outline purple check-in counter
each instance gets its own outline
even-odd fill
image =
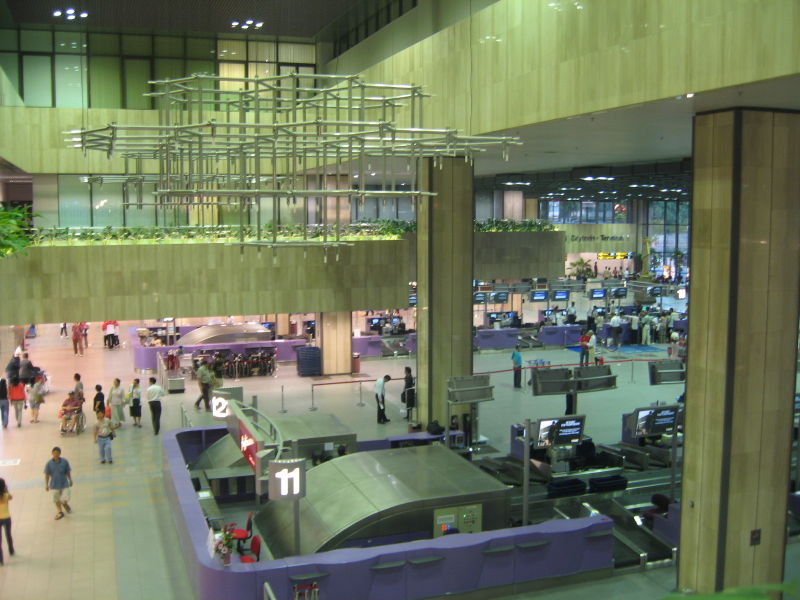
[[[569,346],[578,344],[579,339],[583,328],[579,325],[565,325],[563,326],[545,326],[540,329],[538,335],[538,339],[546,346]]]
[[[630,322],[624,322],[621,324],[620,343],[623,344],[634,344],[639,342],[633,339],[633,333],[630,327]],[[613,338],[610,323],[604,323],[602,330],[598,333],[598,337],[609,341],[609,344]]]
[[[358,353],[363,357],[378,357],[382,355],[382,345],[381,336],[375,335],[369,336],[352,337],[352,353]]]
[[[676,319],[673,325],[673,329],[683,333],[684,334],[688,334],[688,319]]]
[[[229,351],[234,354],[243,354],[252,349],[263,349],[272,348],[276,350],[276,357],[278,361],[296,361],[296,349],[307,345],[306,340],[299,340],[278,340],[267,342],[225,343],[182,346],[184,353],[189,354],[196,352],[211,353],[221,351]],[[166,355],[170,350],[176,350],[179,346],[165,346],[145,347],[134,343],[133,349],[134,357],[134,368],[138,370],[157,370],[158,354]]]
[[[227,568],[209,552],[209,530],[186,465],[221,436],[219,426],[169,431],[163,437],[165,485],[178,532],[175,547],[181,549],[195,597],[201,600],[232,598],[239,600],[263,600],[264,582],[268,582],[276,598],[295,598],[304,590],[313,591],[308,597],[331,598],[379,598],[383,600],[412,600],[523,584],[534,581],[594,572],[601,576],[609,576],[613,568],[613,521],[605,516],[550,521],[536,525],[468,534],[458,534],[380,546],[344,549],[246,564],[239,563],[237,555]],[[266,541],[269,546],[269,532],[261,531]]]
[[[476,346],[479,350],[490,349],[505,349],[515,347],[518,342],[519,329],[515,328],[507,328],[503,329],[481,329],[477,330],[473,340]]]

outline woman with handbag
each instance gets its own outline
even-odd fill
[[[96,414],[97,418],[97,422],[95,426],[95,441],[98,445],[98,449],[102,465],[106,463],[112,464],[113,462],[111,443],[115,436],[113,430],[119,427],[119,424],[114,424],[110,419],[106,417],[104,411],[98,410]]]
[[[31,423],[39,423],[39,414],[40,406],[44,401],[44,390],[41,376],[37,375],[34,379],[34,382],[31,388],[29,398],[29,404],[31,412]]]

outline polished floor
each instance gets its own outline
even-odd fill
[[[85,357],[74,357],[69,341],[58,336],[58,325],[43,325],[28,347],[33,361],[50,373],[52,390],[42,408],[40,424],[30,423],[28,410],[19,429],[11,416],[10,428],[0,431],[0,477],[5,478],[14,497],[11,507],[16,556],[8,557],[0,571],[0,598],[18,600],[60,598],[111,600],[190,599],[191,593],[163,485],[159,437],[153,435],[148,414],[141,429],[133,428],[128,420],[113,443],[114,465],[101,465],[90,431],[74,438],[59,435],[55,415],[75,372],[81,372],[87,391],[99,383],[107,391],[114,377],[120,377],[126,387],[134,376],[129,340],[123,332],[124,346],[113,351],[103,349],[99,331],[91,329],[90,344]],[[406,432],[399,399],[403,366],[414,364],[407,357],[365,360],[361,365],[365,381],[387,373],[398,380],[387,385],[389,425],[377,425],[371,383],[347,383],[352,377],[299,378],[292,363],[280,366],[276,377],[226,381],[225,385],[242,385],[247,399],[256,396],[260,411],[277,416],[283,405],[289,414],[307,413],[312,402],[322,412],[330,412],[355,431],[361,440]],[[673,386],[649,387],[645,362],[617,363],[618,390],[581,395],[578,411],[587,415],[587,433],[600,442],[616,442],[620,435],[620,414],[658,400],[673,401],[679,391]],[[480,429],[491,445],[503,453],[508,449],[509,426],[526,418],[534,419],[563,414],[562,397],[532,397],[528,391],[513,390],[510,372],[492,374],[496,401],[481,408]],[[675,572],[672,567],[551,589],[516,598],[541,598],[556,600],[580,597],[658,599],[675,589]],[[73,513],[60,521],[54,521],[55,510],[45,489],[42,471],[53,446],[60,445],[74,472]],[[185,393],[171,395],[165,403],[163,429],[181,427],[182,409],[195,426],[212,422],[210,416],[191,406],[198,393],[190,381]],[[475,356],[475,371],[500,371],[511,366],[508,352],[486,352]],[[556,348],[523,352],[523,359],[544,359],[556,363],[575,362],[576,353]],[[787,575],[798,576],[797,544],[792,544],[787,555]],[[634,356],[641,360],[667,354],[662,346],[656,352]],[[630,356],[608,353],[609,360],[628,360]],[[3,346],[1,355],[5,361],[13,349]]]

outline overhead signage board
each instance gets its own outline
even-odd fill
[[[279,500],[292,500],[306,497],[306,484],[305,459],[270,460],[268,467],[268,494],[270,501]]]
[[[597,260],[620,260],[633,259],[635,253],[631,252],[597,252]]]

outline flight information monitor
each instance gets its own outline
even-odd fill
[[[543,419],[539,420],[534,431],[534,443],[537,448],[547,448],[553,446],[560,446],[576,444],[582,439],[585,422],[585,415],[577,415],[554,418]]]
[[[569,298],[569,290],[554,290],[553,293],[553,300],[558,301],[567,301]]]
[[[416,294],[412,294],[410,295],[409,296],[409,306],[416,306],[417,304],[417,296]]]
[[[508,301],[509,294],[506,292],[496,292],[490,294],[490,303],[504,303]]]
[[[605,289],[593,289],[590,294],[590,298],[594,300],[599,299],[605,299],[607,294],[607,290]]]
[[[543,291],[535,291],[531,292],[530,297],[531,302],[541,301],[547,301],[547,291],[541,290]]]
[[[659,297],[663,296],[663,288],[660,286],[651,286],[647,288],[647,292],[649,296],[654,297]]]
[[[641,408],[634,411],[635,426],[634,433],[634,437],[640,438],[655,435],[661,435],[673,432],[676,425],[679,409],[678,405]]]
[[[614,298],[626,298],[628,292],[627,288],[613,288],[611,291],[611,296]]]
[[[485,304],[486,302],[486,293],[484,292],[478,292],[473,294],[473,304]]]

